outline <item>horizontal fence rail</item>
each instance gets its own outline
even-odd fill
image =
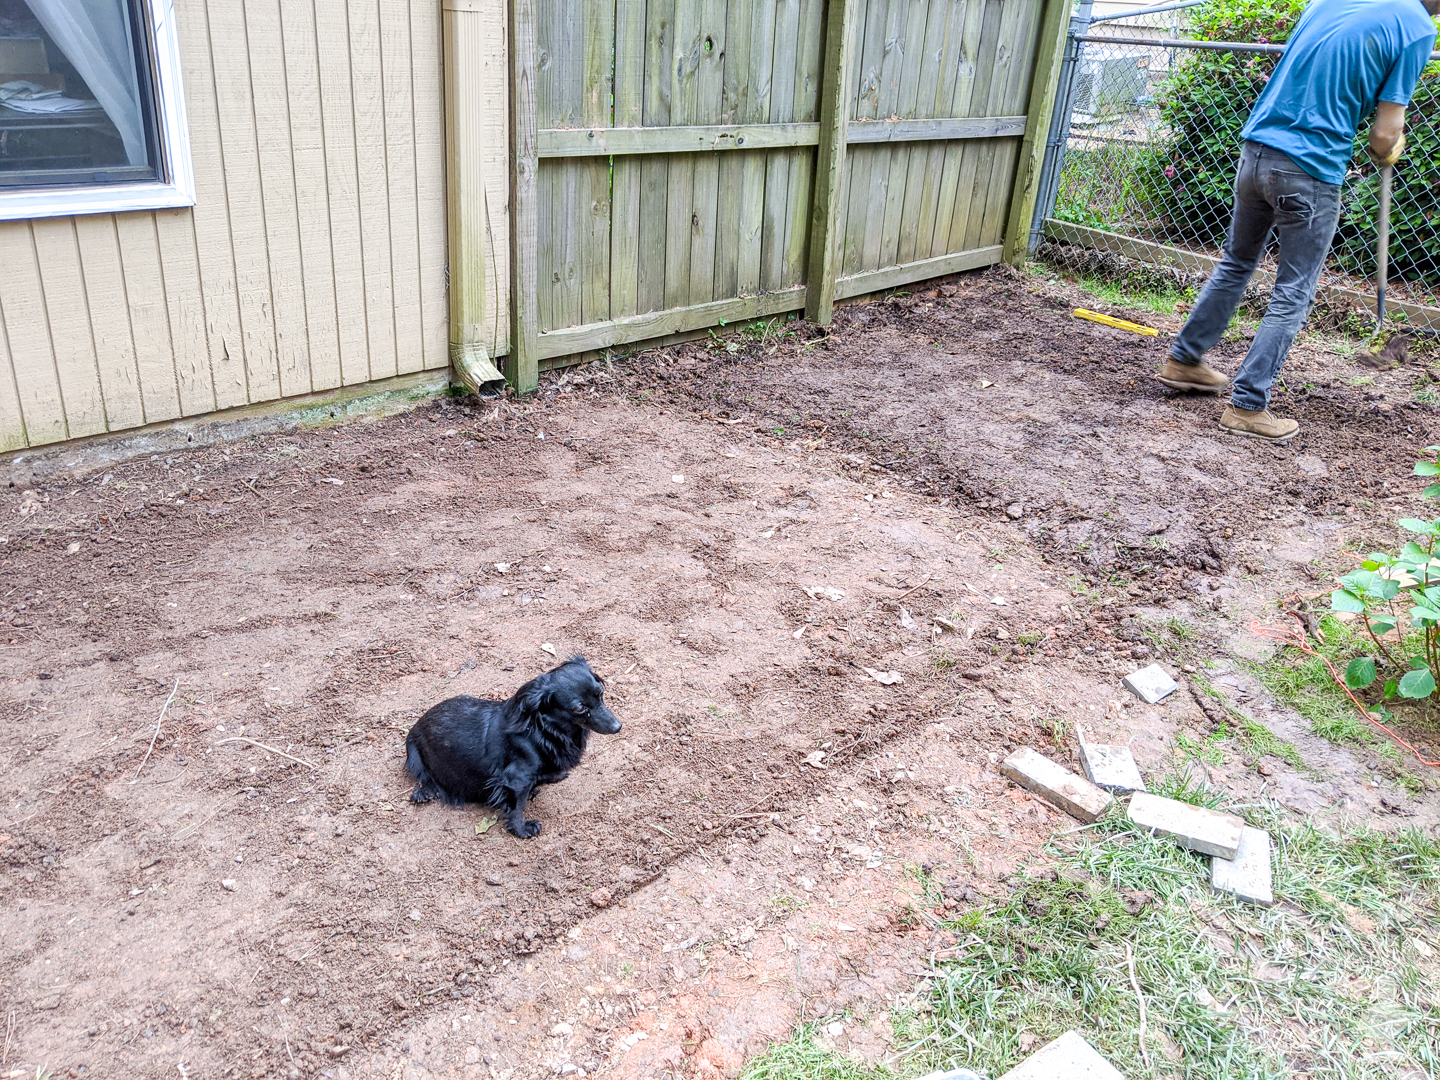
[[[1066,66],[1060,83],[1032,244],[1043,234],[1062,242],[1106,249],[1133,258],[1205,272],[1221,254],[1230,219],[1234,177],[1242,146],[1240,131],[1285,46],[1273,43],[1204,41],[1185,34],[1179,11],[1168,38],[1152,19],[1147,25],[1109,25],[1105,34],[1088,33],[1089,17],[1072,20]],[[1395,169],[1390,251],[1390,290],[1397,302],[1386,305],[1398,317],[1428,329],[1440,329],[1440,66],[1432,64],[1422,78],[1407,112],[1408,152]],[[1369,130],[1362,128],[1342,191],[1340,222],[1322,279],[1321,295],[1333,300],[1372,304],[1378,176],[1363,147]]]
[[[820,123],[724,125],[701,126],[574,129],[547,129],[539,131],[539,157],[546,158],[656,154],[811,147],[820,144]],[[846,145],[1011,137],[1024,134],[1026,115],[994,117],[891,120],[852,122],[847,129]]]

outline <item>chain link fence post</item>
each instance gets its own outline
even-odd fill
[[[1057,87],[1057,97],[1051,120],[1041,172],[1038,195],[1028,243],[1028,253],[1033,254],[1040,243],[1045,220],[1052,215],[1057,199],[1065,147],[1070,131],[1074,85],[1079,68],[1078,61],[1083,44],[1079,39],[1090,27],[1094,0],[1081,0],[1077,13],[1071,19]]]

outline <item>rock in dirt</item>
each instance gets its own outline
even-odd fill
[[[1150,705],[1157,703],[1176,690],[1178,684],[1157,664],[1152,664],[1127,676],[1122,681],[1122,686]]]
[[[601,888],[593,891],[590,896],[590,903],[597,908],[604,908],[610,905],[612,901],[612,893],[607,889]]]
[[[235,879],[223,879],[220,883],[223,890],[231,892],[235,891],[237,887],[237,883]]]
[[[497,874],[491,874],[485,875],[485,881],[488,886],[501,886],[503,882],[502,878]]]
[[[1006,516],[1013,520],[1018,520],[1023,517],[1024,509],[1023,504],[1016,503],[1005,508]]]
[[[1016,1067],[1001,1076],[998,1080],[1070,1080],[1124,1080],[1123,1075],[1091,1046],[1073,1029],[1048,1044]]]
[[[1021,747],[1008,756],[1001,765],[1001,772],[1012,781],[1054,803],[1076,818],[1087,823],[1098,820],[1112,804],[1113,797],[1089,781],[1046,758],[1030,747]]]
[[[802,589],[811,599],[823,599],[838,603],[844,600],[845,593],[842,589],[826,586],[807,586]]]
[[[863,669],[866,674],[876,681],[884,685],[895,685],[903,683],[903,678],[898,672],[890,671],[880,671],[866,667]]]
[[[1238,851],[1245,826],[1240,817],[1138,791],[1130,801],[1129,817],[1136,825],[1157,835],[1171,836],[1183,847],[1223,859],[1234,859]]]
[[[1219,892],[1228,892],[1243,900],[1264,906],[1273,905],[1271,846],[1268,832],[1245,826],[1235,859],[1212,858],[1211,888]]]

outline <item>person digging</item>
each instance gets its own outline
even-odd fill
[[[1219,394],[1228,378],[1202,360],[1225,332],[1273,231],[1279,246],[1275,283],[1267,310],[1236,377],[1219,426],[1228,433],[1280,442],[1296,436],[1298,421],[1277,417],[1269,411],[1270,390],[1313,304],[1319,276],[1338,222],[1340,194],[1360,120],[1374,111],[1367,151],[1377,166],[1393,165],[1404,151],[1404,112],[1437,38],[1432,17],[1440,13],[1440,0],[1315,0],[1300,17],[1283,54],[1241,132],[1243,145],[1235,182],[1232,219],[1223,251],[1156,379],[1175,389]]]

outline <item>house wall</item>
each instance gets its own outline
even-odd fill
[[[194,209],[0,222],[0,451],[41,445],[447,366],[445,154],[440,0],[175,0],[197,192]],[[504,111],[504,72],[498,72],[498,109]]]

